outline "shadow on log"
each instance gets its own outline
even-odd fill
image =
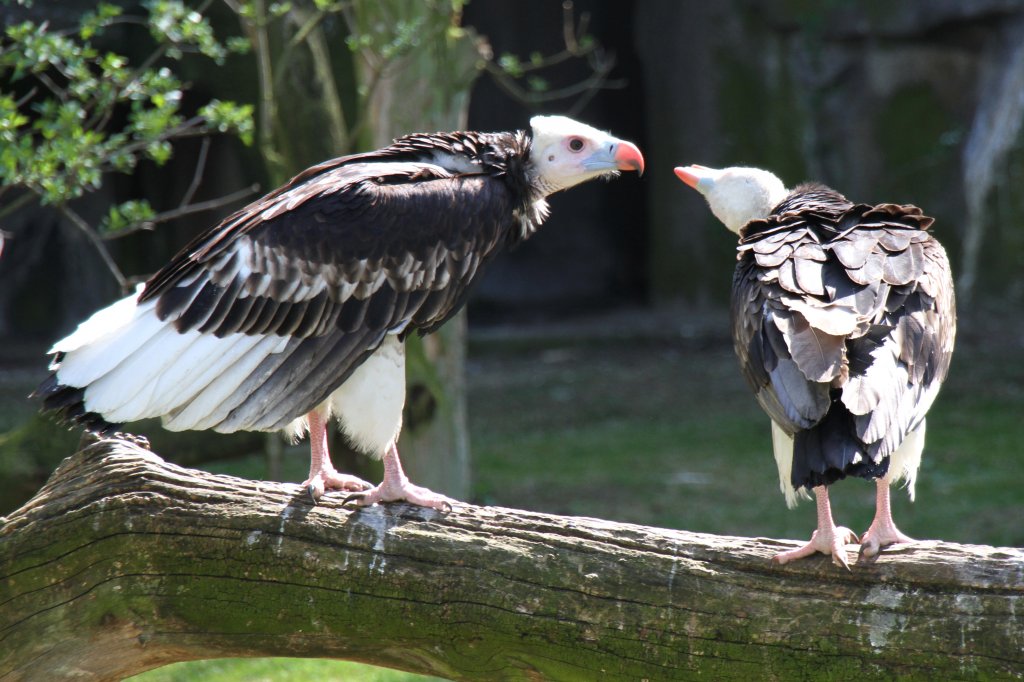
[[[321,506],[309,506],[296,485],[256,482],[181,468],[128,441],[107,440],[88,447],[65,461],[31,502],[2,520],[0,540],[0,680],[117,679],[174,661],[233,656],[284,656],[350,659],[458,680],[823,679],[988,679],[1021,677],[1024,662],[1024,550],[921,542],[846,573],[823,557],[778,567],[769,558],[790,542],[694,534],[597,520],[465,505],[445,514],[399,504],[350,512],[329,496]]]

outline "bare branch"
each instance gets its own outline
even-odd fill
[[[201,183],[207,160],[209,148],[211,143],[209,137],[203,137],[201,140],[201,146],[193,178],[179,205],[180,208],[191,203],[195,193]]]
[[[319,86],[322,107],[330,123],[330,132],[333,144],[333,154],[347,151],[349,138],[340,94],[337,88],[331,63],[328,42],[321,26],[315,25],[305,34],[305,43],[312,59],[314,76]]]
[[[575,97],[579,98],[568,110],[569,115],[577,113],[601,90],[623,88],[626,84],[624,80],[609,81],[608,77],[615,63],[614,57],[606,53],[596,44],[582,45],[579,39],[585,35],[590,22],[590,13],[582,13],[578,26],[574,18],[574,5],[572,0],[566,0],[563,4],[563,41],[566,48],[554,54],[517,65],[519,76],[514,76],[492,60],[485,62],[485,69],[494,79],[496,84],[511,97],[529,105],[534,105]],[[519,85],[519,78],[526,74],[541,71],[570,60],[586,57],[593,74],[576,83],[553,90],[531,90]]]
[[[154,142],[193,137],[204,136],[209,133],[199,127],[206,120],[200,116],[196,116],[183,122],[172,128],[165,130],[153,139],[139,141],[124,145],[117,150],[119,154],[133,154],[142,150]],[[110,155],[102,158],[104,164],[109,163]],[[109,166],[106,170],[112,170]]]
[[[281,67],[275,77],[275,87],[279,87],[281,83],[282,74],[286,72],[293,53],[306,39],[309,33],[321,23],[327,15],[327,11],[317,10],[308,15],[295,33],[287,42],[277,60]],[[294,7],[292,13],[297,11]]]
[[[123,293],[128,293],[129,283],[111,255],[104,242],[93,228],[76,212],[65,203],[57,205],[57,209],[77,228],[85,235],[94,247],[117,282]]]
[[[259,147],[263,158],[270,168],[274,182],[281,182],[285,164],[274,142],[274,127],[278,120],[273,61],[270,52],[270,40],[267,31],[267,18],[264,0],[254,0],[252,4],[254,15],[251,19],[243,16],[241,6],[231,0],[223,0],[236,13],[252,45],[256,60],[259,84],[259,107],[260,113],[257,120]]]
[[[232,193],[213,199],[186,205],[182,204],[178,208],[160,213],[145,221],[131,224],[113,233],[104,235],[101,237],[105,242],[137,232],[151,230],[158,224],[203,211],[212,210],[235,202],[259,191],[260,186],[255,183],[247,187]]]
[[[498,66],[489,61],[485,66],[486,71],[494,77],[497,84],[511,96],[516,99],[529,104],[538,104],[573,97],[581,94],[586,96],[588,100],[599,90],[606,89],[618,89],[626,86],[626,81],[622,80],[607,81],[607,75],[611,67],[604,68],[586,79],[559,89],[540,91],[531,91],[524,88],[511,78]]]
[[[383,70],[384,66],[376,53],[372,50],[359,44],[358,52],[367,65],[375,72]],[[358,20],[351,4],[347,4],[339,9],[348,27],[350,34],[355,35],[359,32]]]
[[[44,72],[40,72],[36,74],[36,78],[46,86],[48,90],[62,102],[66,101],[67,97],[67,93],[66,89],[62,88],[58,85]]]
[[[15,106],[16,109],[19,109],[34,98],[38,91],[38,87],[32,86],[26,94],[16,101]]]
[[[12,214],[32,201],[36,200],[37,195],[27,190],[20,196],[0,208],[0,219]],[[15,185],[7,185],[0,188],[0,198],[8,190]]]
[[[563,13],[563,40],[569,53],[575,55],[580,54],[580,47],[577,39],[579,35],[583,35],[586,27],[589,23],[589,13],[582,13],[579,29],[574,26],[574,3],[570,0],[566,0],[562,3]]]

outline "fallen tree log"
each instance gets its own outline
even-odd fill
[[[791,542],[706,535],[465,504],[446,514],[398,504],[351,511],[329,496],[320,506],[310,506],[297,485],[250,481],[177,467],[127,440],[108,440],[89,446],[65,461],[36,496],[0,525],[0,680],[117,679],[174,661],[233,656],[288,656],[350,659],[460,680],[546,679],[559,680],[766,679],[976,679],[1021,678],[1024,667],[1024,550],[927,542],[884,553],[878,561],[843,572],[823,556],[780,567],[769,558]]]

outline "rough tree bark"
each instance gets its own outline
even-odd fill
[[[351,659],[462,680],[549,679],[653,680],[670,679],[984,679],[1019,678],[1024,670],[1024,620],[1017,613],[1024,589],[1024,550],[923,542],[844,572],[823,557],[775,567],[768,558],[789,542],[705,535],[464,504],[447,514],[399,505],[348,511],[331,497],[312,508],[296,485],[250,481],[180,468],[127,441],[109,440],[88,447],[65,461],[34,499],[3,520],[0,534],[0,680],[115,679],[175,661],[226,656],[291,656]]]

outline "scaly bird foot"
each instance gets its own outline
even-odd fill
[[[405,480],[400,483],[392,483],[386,480],[379,485],[368,490],[351,494],[344,499],[343,504],[364,507],[379,503],[399,501],[406,501],[415,505],[436,509],[440,511],[451,511],[456,500],[434,492],[426,488],[414,485]]]
[[[845,546],[849,544],[854,544],[858,542],[857,535],[847,528],[843,527],[834,527],[831,529],[815,530],[809,542],[800,548],[780,553],[773,557],[773,562],[781,565],[793,560],[810,556],[818,552],[831,556],[834,564],[850,571]]]
[[[301,484],[306,491],[312,503],[317,504],[326,491],[333,490],[347,491],[348,492],[370,490],[373,486],[369,482],[352,475],[340,473],[334,470],[323,470],[309,478]]]
[[[890,520],[888,523],[880,522],[876,519],[862,536],[859,554],[864,557],[870,559],[877,556],[883,548],[891,545],[915,542],[912,538],[901,532]]]

